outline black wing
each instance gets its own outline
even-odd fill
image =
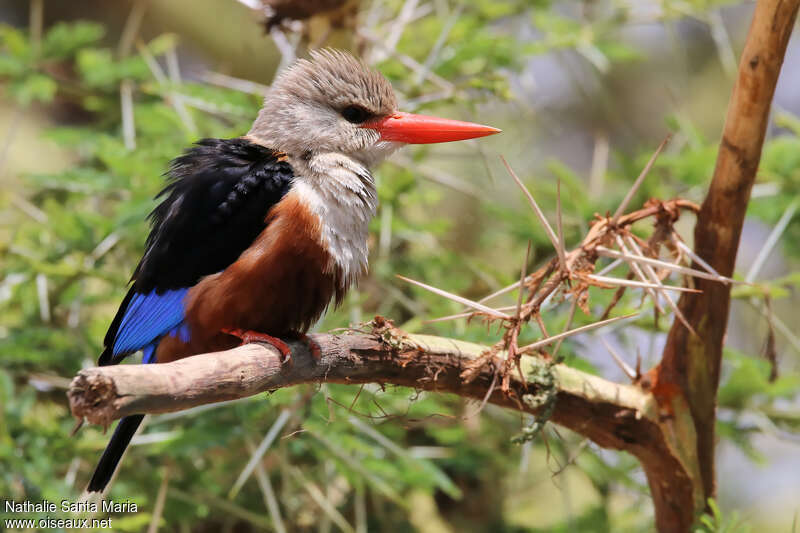
[[[104,339],[105,349],[99,360],[100,365],[117,363],[124,356],[146,347],[181,323],[183,318],[182,294],[205,276],[221,271],[234,262],[264,229],[267,212],[287,193],[294,175],[291,166],[281,158],[282,154],[241,138],[233,139],[205,139],[172,162],[169,173],[170,183],[156,196],[163,199],[149,216],[152,228],[146,242],[146,250],[132,277],[133,283]]]

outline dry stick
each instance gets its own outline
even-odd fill
[[[772,250],[779,240],[800,205],[800,199],[795,199],[786,209],[768,237],[758,254],[747,274],[744,281],[752,283],[755,279],[769,256]]]
[[[597,131],[594,136],[594,146],[590,171],[589,176],[589,192],[592,197],[598,197],[603,191],[603,179],[607,171],[609,156],[609,139],[608,134],[604,131]]]
[[[609,352],[616,363],[619,367],[631,380],[635,382],[637,378],[636,371],[628,365],[606,340],[604,336],[598,335],[601,341]]]
[[[345,453],[331,442],[323,435],[310,430],[306,432],[314,438],[336,457],[346,464],[354,471],[366,479],[381,493],[390,500],[401,506],[406,503],[395,490],[382,478],[373,473],[351,455]]]
[[[613,318],[579,327],[535,342],[525,346],[518,351],[521,353],[529,353],[558,340],[607,325],[616,322],[638,316],[638,313],[634,313],[627,315]]]
[[[630,263],[642,263],[661,268],[670,270],[693,277],[701,278],[728,284],[735,283],[745,283],[728,277],[704,272],[694,269],[642,255],[633,255],[607,248],[599,245],[596,249],[600,254],[610,257],[622,259]]]
[[[561,254],[559,256],[562,261],[563,268],[566,268],[566,245],[564,237],[562,214],[561,184],[561,179],[557,179],[557,222],[558,238],[560,245]]]
[[[428,72],[432,69],[452,29],[459,18],[464,7],[464,2],[457,5],[445,22],[439,35],[423,64],[423,70],[419,72],[415,80],[415,85],[420,85],[426,77]]]
[[[526,196],[534,212],[537,216],[544,227],[547,235],[558,254],[561,268],[564,273],[568,271],[565,251],[559,239],[556,235],[534,198],[527,188],[517,176],[503,156],[500,157],[505,167],[511,176]]]
[[[130,53],[138,32],[147,7],[147,0],[134,0],[131,9],[125,22],[117,48],[117,53],[118,57],[123,58],[127,57]]]
[[[389,161],[403,168],[412,168],[422,177],[430,181],[470,196],[480,199],[484,197],[483,191],[466,181],[453,175],[435,168],[422,164],[413,162],[410,158],[400,155],[396,155]]]
[[[134,119],[133,98],[133,81],[129,79],[123,79],[120,84],[120,97],[123,139],[126,149],[132,152],[136,147],[136,135]],[[126,58],[130,53],[131,47],[140,27],[147,5],[147,0],[134,0],[133,4],[124,25],[120,39],[118,43],[117,54],[119,58]]]
[[[32,52],[34,57],[37,59],[41,51],[41,43],[43,28],[43,22],[44,0],[31,0],[29,14],[29,20],[30,36]]]
[[[307,492],[324,513],[343,531],[347,533],[355,533],[355,530],[334,506],[317,485],[308,479],[299,468],[292,466],[287,470],[291,475]]]
[[[525,290],[523,283],[526,277],[527,267],[530,258],[531,242],[529,239],[527,247],[525,258],[521,267],[520,282],[514,318],[510,328],[506,330],[503,340],[505,342],[506,354],[504,368],[509,369],[509,360],[513,360],[516,364],[517,368],[520,373],[520,378],[524,379],[519,363],[518,346],[518,338],[523,323],[522,316],[522,301]],[[499,367],[495,367],[495,376],[489,389],[481,405],[481,411],[494,389],[494,385],[499,371]],[[548,336],[538,312],[536,318],[540,325],[543,335]],[[503,390],[507,392],[507,377],[504,375],[503,384]],[[527,322],[529,316],[526,316],[524,322]]]
[[[578,295],[573,295],[573,299],[570,308],[567,320],[564,327],[564,332],[568,331],[572,324],[577,307],[578,301]],[[557,341],[556,345],[553,349],[551,355],[553,359],[556,359],[562,343],[563,342],[563,338]]]
[[[777,316],[773,315],[772,321],[776,329],[781,332],[794,348],[797,353],[800,353],[800,338],[793,332],[791,328]]]
[[[296,58],[295,48],[289,40],[285,33],[277,26],[273,26],[270,30],[270,36],[281,55],[281,60],[276,72],[279,72],[286,68],[293,63]]]
[[[561,264],[561,268],[565,273],[567,270],[567,261],[565,252],[558,238],[543,213],[533,196],[525,185],[518,177],[506,160],[502,155],[500,157],[508,172],[517,184],[524,194],[543,226],[548,238],[558,254],[558,259]]]
[[[680,239],[680,238],[675,231],[671,235],[673,241],[680,250],[685,253],[695,262],[701,266],[707,271],[715,275],[719,276],[719,273]]]
[[[231,76],[213,71],[207,70],[198,75],[201,80],[209,84],[263,97],[266,96],[270,88],[269,86],[249,80],[244,79]]]
[[[160,521],[163,514],[169,483],[170,476],[170,472],[169,468],[166,468],[158,491],[154,507],[152,513],[152,517],[146,533],[157,533]]]
[[[358,36],[363,38],[384,51],[389,53],[390,56],[396,59],[409,69],[416,73],[424,72],[424,67],[410,56],[393,51],[389,51],[382,40],[363,28],[358,28],[356,32]],[[455,92],[455,86],[450,82],[430,71],[426,73],[426,79],[429,80],[451,95]]]
[[[512,291],[516,289],[520,286],[520,282],[517,281],[512,284],[498,290],[478,300],[478,303],[484,303],[490,300],[507,293]],[[526,283],[530,280],[531,276],[527,276],[523,282]]]
[[[726,75],[732,79],[735,77],[737,70],[736,58],[730,38],[719,10],[715,9],[711,9],[708,14],[708,18],[707,22],[709,26],[711,35],[716,47],[720,62]]]
[[[14,108],[9,127],[3,139],[0,149],[0,172],[2,172],[6,162],[9,151],[22,123],[24,112],[20,106]],[[35,214],[32,218],[36,219],[38,218]],[[13,201],[14,196],[12,196]]]
[[[428,319],[421,321],[426,324],[429,323],[434,323],[448,321],[462,318],[466,318],[473,317],[476,313],[473,311],[466,311],[466,312],[434,318],[435,319]],[[494,308],[497,311],[505,312],[506,311],[512,311],[517,309],[516,303],[513,305],[505,306]],[[530,307],[530,304],[523,303],[522,306],[524,309]]]
[[[186,130],[191,133],[196,133],[196,126],[191,116],[188,112],[184,104],[189,103],[187,98],[172,90],[168,90],[166,95],[162,94],[162,99],[173,108],[183,124]],[[164,87],[171,82],[147,47],[141,40],[137,40],[136,43],[137,50],[159,85]],[[176,56],[174,60],[174,63],[171,68],[179,71],[169,73],[173,81],[180,80],[179,67]]]
[[[136,136],[134,120],[133,105],[133,84],[130,80],[126,79],[120,83],[120,97],[122,124],[123,139],[126,150],[133,151],[136,147]]]
[[[618,286],[641,288],[651,288],[659,290],[671,290],[679,292],[700,293],[701,291],[689,288],[667,285],[662,285],[654,283],[641,282],[637,281],[591,274],[587,274],[585,277],[590,280],[603,284]]]
[[[664,297],[676,316],[680,321],[692,334],[697,335],[696,331],[690,324],[683,313],[678,306],[664,289],[672,286],[663,285],[653,267],[648,264],[643,264],[643,268],[655,284],[659,286],[659,291]],[[633,238],[627,236],[626,240],[636,254],[642,256],[644,256],[639,246]],[[623,239],[617,235],[618,243],[624,245]],[[702,291],[692,291],[698,293]]]
[[[638,278],[643,282],[647,283],[648,280],[637,263],[629,260],[625,261]],[[664,311],[660,304],[658,296],[654,289],[649,287],[645,289],[647,293],[651,295],[655,308],[659,313],[664,314]],[[621,256],[626,259],[630,256],[627,254],[622,253]],[[597,250],[602,253],[604,249],[603,247],[598,247]]]
[[[279,505],[271,482],[262,461],[259,461],[256,465],[255,472],[255,476],[263,496],[265,505],[272,521],[272,524],[276,533],[286,533],[286,527],[283,522]],[[251,455],[256,452],[256,447],[248,437],[245,442]]]
[[[618,223],[619,218],[624,212],[631,200],[649,172],[660,154],[671,138],[671,134],[668,134],[658,147],[622,201],[612,218],[611,225],[614,226]]]
[[[526,279],[527,267],[530,257],[531,247],[531,242],[529,239],[525,258],[521,270],[521,274],[519,284],[519,289],[516,307],[515,317],[518,322],[520,318],[522,298],[524,291],[523,281]]]
[[[251,524],[259,530],[269,531],[271,525],[269,521],[262,515],[223,499],[208,493],[202,492],[196,486],[191,494],[172,486],[168,490],[168,496],[175,499],[181,500],[191,506],[195,507],[202,504],[217,508],[227,515],[234,517]]]
[[[620,259],[616,259],[618,260],[615,260],[610,263],[600,271],[596,273],[596,275],[603,276],[610,272],[624,262]]]
[[[278,435],[290,416],[290,411],[285,408],[281,413],[267,433],[231,488],[228,494],[228,499],[233,499],[250,476],[258,463],[269,448]]]
[[[185,103],[183,96],[177,91],[174,90],[169,93],[176,112],[191,134],[197,135],[197,128],[193,118],[187,109]],[[166,59],[168,74],[173,85],[178,86],[182,84],[182,79],[176,47],[170,47],[166,53]]]
[[[35,282],[36,280],[37,297],[41,321],[45,323],[49,323],[51,319],[51,311],[48,287],[48,279],[46,275],[42,273],[36,275]]]
[[[384,54],[390,54],[395,52],[398,43],[406,27],[412,18],[419,0],[406,0],[399,14],[396,18],[386,39],[383,49]],[[384,58],[376,58],[377,62]]]
[[[426,284],[405,277],[400,275],[396,275],[397,278],[417,286],[461,304],[498,318],[508,320],[512,318],[510,315],[501,312],[484,305]]]

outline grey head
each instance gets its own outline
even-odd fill
[[[403,143],[382,140],[379,132],[363,125],[368,122],[392,116],[397,112],[397,100],[391,84],[380,74],[346,52],[326,49],[311,52],[311,58],[298,60],[278,76],[265,99],[264,104],[248,135],[271,148],[283,151],[291,156],[308,158],[325,153],[338,153],[355,159],[366,166],[374,165]]]

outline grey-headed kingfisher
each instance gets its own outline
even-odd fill
[[[433,143],[462,140],[494,134],[501,130],[477,124],[400,112],[393,89],[384,77],[344,51],[319,51],[295,63],[276,78],[250,131],[243,138],[202,140],[171,163],[168,184],[158,196],[161,200],[150,215],[151,229],[143,256],[132,276],[132,283],[106,335],[99,365],[115,364],[134,352],[143,351],[143,363],[166,362],[194,354],[228,349],[253,340],[270,342],[287,358],[290,350],[279,338],[303,337],[332,301],[338,305],[351,285],[366,271],[368,256],[368,224],[375,214],[378,201],[371,167],[406,143]],[[88,485],[88,491],[103,491],[144,415],[122,417]]]

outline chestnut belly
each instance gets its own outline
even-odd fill
[[[346,291],[340,269],[336,266],[319,237],[319,220],[290,194],[271,210],[267,220],[267,227],[238,259],[225,270],[204,278],[188,292],[185,302],[185,318],[190,331],[190,341],[183,342],[173,337],[165,337],[161,342],[156,353],[160,362],[194,354],[231,348],[241,342],[234,337],[224,334],[225,330],[239,329],[256,331],[277,337],[293,336],[306,332],[320,317],[333,298],[339,304]]]

